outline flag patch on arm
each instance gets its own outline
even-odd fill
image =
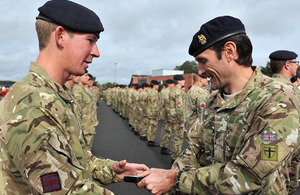
[[[46,193],[56,191],[60,191],[61,189],[61,184],[58,173],[56,172],[52,172],[54,173],[43,174],[45,175],[39,176],[41,177],[41,181],[43,188],[43,192]]]

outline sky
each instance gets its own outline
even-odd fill
[[[264,68],[269,60],[268,55],[275,50],[288,50],[293,51],[300,55],[300,0],[294,0],[177,0],[72,0],[83,5],[94,11],[99,17],[105,29],[100,35],[100,39],[97,43],[100,53],[100,58],[94,59],[93,63],[89,65],[88,71],[97,78],[98,83],[103,84],[107,82],[116,82],[120,84],[129,84],[132,75],[151,75],[152,70],[163,69],[173,69],[187,61],[191,61],[195,59],[187,53],[193,35],[199,30],[201,25],[218,16],[229,15],[239,18],[243,23],[253,46],[253,64]],[[30,61],[36,61],[38,54],[38,44],[35,29],[35,18],[38,14],[38,8],[44,4],[46,0],[0,0],[0,24],[1,28],[0,45],[0,80],[18,81],[28,73]]]

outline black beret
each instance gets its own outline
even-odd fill
[[[83,6],[73,2],[66,0],[52,0],[47,2],[42,6],[38,9],[40,13],[36,18],[54,23],[60,25],[76,32],[89,33],[94,33],[99,39],[99,33],[105,30],[98,16],[94,12],[87,8]]]
[[[146,83],[142,83],[142,88],[148,87],[150,86]]]
[[[155,85],[159,85],[159,82],[156,80],[152,80],[151,83]]]
[[[285,50],[278,50],[274,52],[272,52],[269,56],[269,58],[272,60],[285,60],[296,59],[298,55],[294,52]]]
[[[205,79],[208,77],[204,74],[200,74],[202,75],[198,75],[202,78],[206,78]]]
[[[174,84],[175,83],[174,80],[170,79],[166,80],[166,83],[170,84]]]
[[[140,84],[136,84],[136,89],[138,89],[142,88]]]
[[[244,25],[243,24],[240,20],[231,16],[222,16],[213,19],[202,25],[199,31],[194,35],[191,43],[189,49],[189,54],[195,57],[218,42],[223,40],[229,37],[239,34],[246,34]]]
[[[298,72],[296,72],[296,77],[300,78],[300,73]]]
[[[184,75],[174,75],[173,79],[178,81],[179,80],[184,80],[186,79],[182,76]]]

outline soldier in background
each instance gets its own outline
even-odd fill
[[[293,85],[290,79],[295,76],[297,75],[297,70],[299,65],[299,61],[295,61],[298,56],[295,52],[291,51],[283,50],[278,50],[273,52],[269,55],[270,61],[270,67],[273,74],[272,77],[273,78],[291,87],[291,88],[297,96],[298,103],[300,106],[300,91],[297,86]],[[299,173],[300,159],[294,158],[291,163],[290,166],[290,170],[289,174],[291,183],[290,184],[290,191],[296,191],[296,190],[299,185],[298,177]]]
[[[174,161],[179,155],[180,154],[183,142],[184,132],[184,125],[186,121],[185,93],[182,89],[185,85],[185,80],[183,76],[184,75],[174,75],[175,86],[174,86],[169,95],[169,101],[170,107],[169,112],[170,116],[171,132],[172,137],[171,138],[172,142],[171,143],[171,149],[172,153],[171,156],[173,160]]]
[[[36,29],[39,40],[39,54],[36,62],[32,62],[29,73],[22,79],[14,84],[10,92],[0,103],[0,167],[2,176],[0,180],[0,194],[105,194],[114,194],[102,186],[103,185],[121,181],[125,175],[136,175],[141,170],[148,169],[145,165],[134,164],[123,161],[118,162],[108,159],[97,158],[86,148],[81,127],[80,120],[74,114],[74,102],[70,96],[64,83],[71,74],[78,75],[83,75],[90,62],[101,55],[96,44],[103,29],[101,22],[97,15],[87,8],[70,1],[53,0],[47,2],[40,8],[36,23]]]
[[[290,187],[290,170],[290,163],[297,153],[299,146],[300,137],[298,133],[299,125],[299,106],[294,92],[286,85],[262,74],[258,67],[252,67],[252,45],[245,31],[244,25],[239,19],[229,16],[222,16],[213,19],[202,25],[200,29],[193,37],[189,50],[189,54],[194,56],[199,65],[199,73],[211,77],[211,89],[216,90],[210,97],[205,108],[203,125],[189,137],[189,148],[179,156],[173,165],[171,170],[151,169],[139,176],[150,175],[138,183],[138,187],[145,187],[154,194],[162,194],[174,187],[179,194],[285,194],[292,193],[294,189]]]
[[[140,102],[140,114],[142,118],[142,120],[140,122],[140,130],[139,132],[141,141],[142,140],[147,140],[147,131],[149,123],[147,109],[148,105],[148,101],[147,96],[148,98],[147,92],[149,88],[149,85],[147,83],[143,83],[142,86],[142,92],[141,90],[139,98]]]
[[[127,102],[128,116],[128,120],[129,126],[133,128],[132,123],[133,125],[134,117],[134,112],[135,108],[134,106],[135,102],[133,101],[135,101],[135,97],[134,97],[136,85],[132,84],[129,85],[128,96]]]
[[[161,123],[162,127],[161,132],[161,141],[160,145],[161,149],[161,154],[168,155],[172,154],[171,153],[171,151],[169,149],[168,150],[171,133],[170,113],[170,107],[169,96],[170,92],[173,88],[175,83],[173,80],[169,79],[167,80],[166,81],[166,88],[160,92],[161,101],[160,99],[161,105]]]
[[[75,99],[79,104],[81,108],[81,123],[84,136],[87,148],[91,151],[93,138],[96,132],[95,131],[95,127],[93,122],[91,124],[91,120],[93,121],[94,119],[94,114],[92,110],[94,109],[93,104],[92,98],[90,94],[89,83],[90,78],[88,73],[85,73],[85,74],[81,76],[78,84],[74,85],[73,89],[72,89]]]
[[[300,73],[298,72],[297,71],[296,76],[292,77],[290,80],[294,85],[298,87],[299,90],[300,82]]]
[[[147,108],[147,116],[149,121],[149,125],[147,135],[148,144],[149,146],[158,147],[159,145],[160,144],[154,141],[158,124],[159,112],[159,97],[158,93],[159,83],[157,80],[152,80],[150,84],[150,89],[148,90],[147,97],[147,103],[148,101]]]
[[[141,122],[143,119],[142,112],[142,108],[140,98],[140,94],[142,90],[142,86],[138,84],[136,84],[136,89],[134,93],[134,97],[133,101],[134,103],[134,107],[133,109],[135,110],[134,115],[134,120],[132,125],[134,129],[135,133],[135,135],[140,135]]]
[[[210,94],[208,90],[205,88],[208,83],[207,77],[205,75],[201,75],[199,76],[195,74],[193,74],[193,79],[194,83],[193,85],[188,92],[187,97],[187,128],[188,130],[198,117],[201,123],[203,122],[202,112],[203,112],[205,106],[205,102],[206,102]]]

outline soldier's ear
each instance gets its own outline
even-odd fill
[[[58,48],[63,48],[65,44],[66,40],[66,36],[67,32],[66,31],[62,26],[58,26],[55,30],[54,35],[55,33],[55,38],[56,44]]]

